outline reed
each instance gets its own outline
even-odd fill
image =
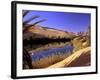
[[[54,64],[68,57],[71,53],[69,52],[68,54],[67,52],[65,53],[65,51],[61,51],[63,52],[64,52],[64,53],[58,52],[54,53],[51,55],[47,56],[43,58],[41,58],[37,60],[32,62],[33,68],[44,68]]]

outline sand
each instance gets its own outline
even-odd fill
[[[78,51],[77,51],[71,55],[67,58],[55,64],[48,67],[46,68],[55,68],[66,67],[70,67],[83,66],[89,66],[91,62],[90,60],[92,59],[90,59],[91,57],[90,58],[91,53],[90,55],[91,47],[87,47],[83,49],[82,49]]]

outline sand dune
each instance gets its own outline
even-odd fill
[[[87,47],[87,48],[82,49],[74,53],[67,58],[62,61],[59,62],[55,64],[48,67],[49,68],[56,68],[65,67],[69,67],[82,66],[86,66],[90,65],[90,55],[91,47]]]
[[[48,28],[46,27],[42,27],[38,25],[34,26],[31,27],[31,29],[30,27],[26,33],[24,33],[23,37],[24,35],[24,39],[26,39],[30,37],[31,36],[34,38],[46,38],[44,37],[49,38],[53,38],[51,39],[55,38],[59,38],[57,37],[64,38],[71,38],[71,37],[76,35],[70,32],[60,30]]]

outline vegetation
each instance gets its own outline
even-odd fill
[[[66,58],[70,55],[71,55],[73,50],[73,46],[72,46],[69,44],[67,45],[62,48],[56,48],[49,50],[36,53],[34,53],[33,57],[32,55],[33,60],[32,64],[33,66],[33,68],[44,68],[54,64]]]
[[[90,63],[91,59],[90,57],[91,53],[90,55],[91,47],[86,47],[86,48],[79,50],[75,52],[71,55],[65,59],[59,62],[48,67],[46,68],[56,68],[69,67],[76,67],[79,66],[77,67],[82,66],[88,66],[92,63]]]
[[[27,39],[23,39],[23,69],[30,69],[41,68],[45,68],[51,66],[50,69],[53,65],[53,67],[68,67],[69,62],[73,61],[78,57],[82,56],[82,54],[86,54],[85,53],[90,55],[91,49],[90,51],[91,41],[91,37],[90,33],[91,33],[90,27],[89,25],[87,32],[78,32],[77,35],[71,33],[65,32],[64,33],[69,35],[70,36],[64,35],[64,34],[60,36],[61,35],[57,35],[55,38],[55,35],[52,34],[52,35],[46,33],[44,33],[48,35],[38,38],[34,38],[35,36],[36,35],[32,36],[31,36]],[[70,42],[64,46],[60,47],[52,48],[50,49],[46,49],[46,50],[42,48],[41,50],[44,50],[40,52],[39,51],[38,49],[35,53],[34,51],[33,54],[29,54],[29,50],[25,48],[27,47],[24,46],[30,45],[32,48],[32,45],[36,45],[41,44],[41,45],[43,44],[44,45],[48,43],[52,43],[50,42]],[[25,34],[29,29],[42,22],[46,21],[46,19],[43,19],[33,23],[34,24],[28,24],[30,21],[35,20],[35,19],[41,17],[36,15],[25,21],[23,21],[23,34]],[[29,12],[30,11],[25,11],[24,13],[23,11],[23,19]],[[89,51],[87,53],[87,49],[88,47]],[[46,28],[43,28],[43,30],[46,30]],[[58,65],[59,61],[60,63],[60,65]],[[61,63],[63,62],[64,64]],[[56,64],[57,63],[57,66]]]

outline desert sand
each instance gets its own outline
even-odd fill
[[[89,66],[90,64],[91,58],[90,60],[90,55],[91,47],[87,47],[83,49],[82,49],[78,51],[77,51],[71,55],[67,58],[62,61],[59,62],[55,64],[48,67],[46,68],[55,68],[68,67],[82,66]]]

